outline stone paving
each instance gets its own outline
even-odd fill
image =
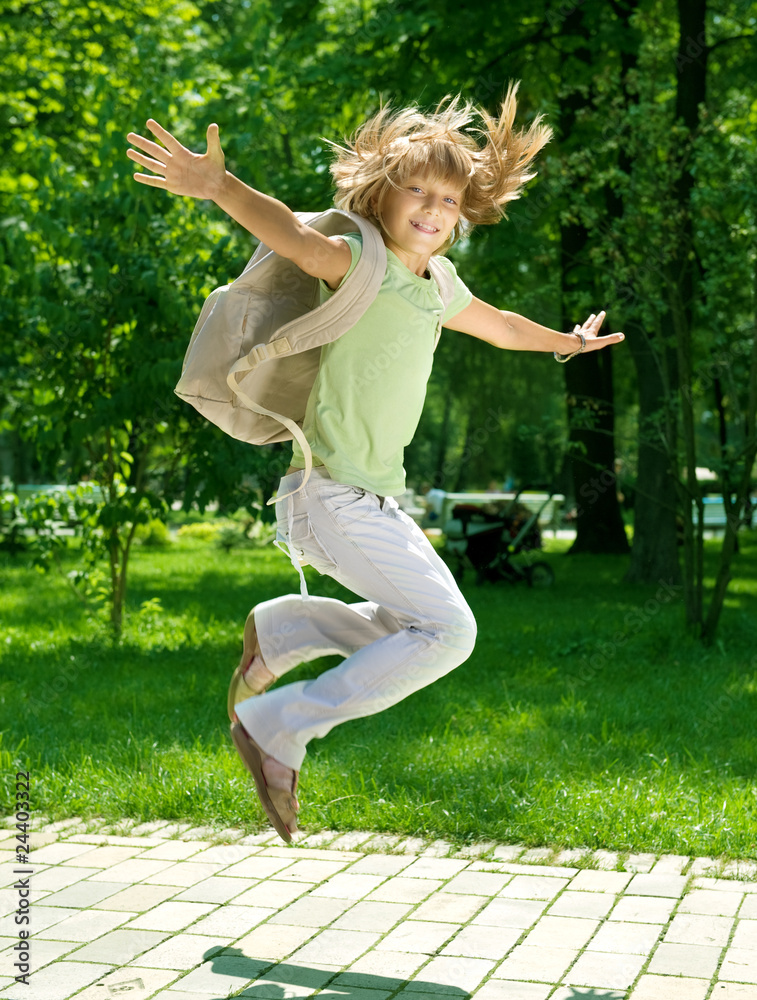
[[[74,820],[40,826],[35,832],[27,872],[17,872],[14,832],[8,819],[0,831],[3,880],[0,926],[0,1000],[223,1000],[227,997],[340,1000],[580,1000],[757,1000],[757,866],[751,863],[722,864],[706,858],[539,850],[487,843],[458,852],[450,844],[359,833],[322,832],[285,845],[269,832],[250,836],[164,824],[108,826]],[[15,981],[28,949],[29,982]],[[29,913],[29,925],[17,924],[17,914]],[[24,925],[31,931],[28,940],[18,940]],[[22,895],[27,876],[32,895]]]

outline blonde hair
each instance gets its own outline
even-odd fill
[[[519,197],[525,184],[536,175],[528,167],[552,136],[552,129],[542,123],[543,115],[538,115],[527,129],[513,129],[518,83],[510,83],[497,118],[459,96],[445,97],[430,114],[423,113],[415,105],[395,112],[387,105],[361,126],[343,147],[331,142],[337,154],[330,170],[336,183],[335,206],[380,221],[383,201],[388,187],[399,187],[409,177],[424,173],[443,180],[461,191],[460,218],[448,241],[438,252],[445,252],[470,226],[496,223],[506,215],[505,204]],[[465,128],[478,118],[482,126]]]

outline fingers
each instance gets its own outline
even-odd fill
[[[153,119],[148,119],[146,123],[151,132],[158,138],[171,153],[176,153],[184,148],[173,136]]]
[[[133,175],[133,179],[145,185],[165,189],[167,185],[165,177],[137,173]]]
[[[170,159],[171,155],[166,148],[155,143],[135,133],[131,132],[127,135],[127,140],[134,146],[146,153],[150,154],[158,159],[163,163]]]
[[[134,150],[129,149],[127,152],[127,157],[144,167],[159,173],[164,173],[166,168],[166,163],[153,159]]]

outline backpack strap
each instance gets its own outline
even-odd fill
[[[296,213],[304,222],[326,235],[334,235],[357,230],[362,236],[363,250],[349,278],[326,302],[282,326],[266,344],[257,345],[233,365],[227,376],[227,384],[239,401],[255,413],[272,418],[286,427],[301,448],[305,462],[305,474],[299,489],[306,485],[312,470],[312,451],[300,426],[290,418],[260,405],[240,388],[240,380],[263,363],[323,346],[341,336],[359,320],[376,297],[386,270],[386,251],[380,231],[365,219],[352,213],[332,209],[322,213]],[[245,269],[245,273],[272,253],[267,247],[260,245]],[[267,500],[270,504],[291,494]]]
[[[436,282],[438,286],[443,305],[443,311],[438,324],[434,344],[434,351],[438,344],[441,334],[444,313],[453,300],[455,292],[455,282],[450,272],[441,262],[439,257],[432,256],[429,261],[428,266],[429,271],[432,277]]]

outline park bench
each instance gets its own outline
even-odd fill
[[[711,495],[703,497],[703,514],[702,525],[704,530],[716,531],[725,529],[728,522],[728,516],[723,498],[718,495]],[[696,503],[692,500],[692,513],[695,526],[699,524],[698,509]]]

